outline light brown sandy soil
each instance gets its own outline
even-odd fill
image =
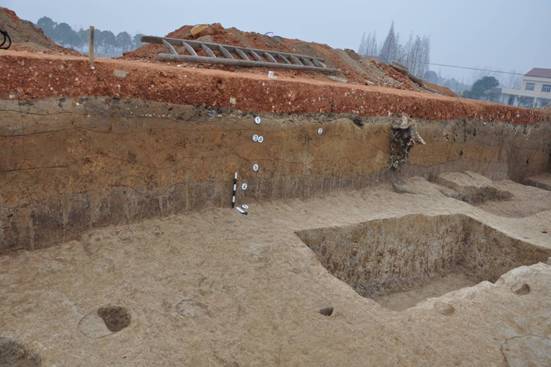
[[[505,199],[490,197],[483,201],[475,204],[477,208],[501,217],[520,218],[532,216],[551,209],[551,186],[547,187],[542,186],[538,187],[533,187],[532,181],[541,181],[541,177],[551,177],[551,175],[546,174],[528,178],[525,185],[509,180],[504,180],[492,181],[485,178],[485,182],[490,182],[492,186],[499,190],[511,194]],[[395,191],[405,193],[410,193],[421,194],[431,196],[444,196],[464,202],[457,191],[450,191],[449,187],[446,187],[419,177],[414,177],[394,185]],[[453,172],[441,175],[450,178],[451,174],[467,178],[459,188],[464,187],[472,187],[480,183],[479,176],[471,172]],[[478,177],[472,180],[472,176]],[[547,231],[547,229],[542,229],[542,231]],[[471,180],[467,180],[470,176]]]
[[[429,283],[419,287],[414,288],[408,291],[393,293],[386,295],[379,296],[372,298],[379,304],[388,309],[396,311],[403,311],[414,306],[428,298],[432,298],[439,297],[445,294],[458,289],[475,286],[477,284],[462,273],[453,273],[440,277],[433,280]]]
[[[0,337],[14,339],[41,358],[44,366],[169,366],[417,366],[548,366],[551,356],[551,265],[540,264],[514,269],[494,284],[485,282],[419,304],[402,312],[389,311],[370,299],[359,296],[351,287],[332,276],[320,263],[316,256],[294,233],[299,230],[362,223],[375,219],[399,217],[409,214],[442,215],[463,213],[513,238],[551,250],[551,238],[541,230],[551,230],[551,210],[523,218],[501,217],[440,194],[411,193],[399,194],[384,186],[361,191],[334,193],[312,201],[291,200],[253,205],[249,216],[242,216],[230,209],[218,209],[92,231],[81,240],[33,252],[19,252],[0,259]],[[130,326],[114,333],[106,329],[96,314],[98,308],[107,305],[124,307],[131,315]],[[331,316],[323,316],[318,311],[326,306],[335,308]]]
[[[496,179],[521,179],[545,171],[548,162],[550,129],[546,123],[523,125],[480,122],[476,120],[432,121],[418,120],[418,130],[428,144],[413,148],[408,164],[398,173],[389,170],[390,118],[363,118],[364,127],[357,126],[350,115],[317,114],[305,115],[262,114],[262,125],[255,125],[253,114],[135,100],[89,97],[76,99],[64,98],[27,101],[0,101],[0,145],[4,147],[0,162],[0,252],[20,248],[34,249],[77,238],[83,231],[100,226],[124,223],[212,207],[228,207],[231,194],[231,180],[236,171],[249,188],[243,197],[248,201],[275,200],[294,197],[308,198],[343,189],[362,188],[392,177],[421,175],[428,177],[452,170],[472,170]],[[262,144],[253,143],[251,136],[261,134],[266,138]],[[253,162],[262,166],[259,174],[252,171]]]

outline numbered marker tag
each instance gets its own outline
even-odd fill
[[[241,206],[244,210],[248,210],[249,208],[250,207],[246,204],[242,204]]]
[[[246,191],[248,188],[248,184],[246,183],[242,183],[241,188],[242,191]]]
[[[259,172],[260,168],[259,164],[255,163],[256,164],[253,164],[252,168],[253,172]]]
[[[319,129],[318,127],[317,133],[319,136],[323,135],[324,131],[324,129],[320,127]]]
[[[258,141],[257,139],[258,143],[263,143],[264,139],[263,136],[258,136]]]
[[[262,118],[260,116],[256,116],[254,120],[254,121],[256,125],[260,125],[262,122]]]
[[[260,137],[256,134],[252,135],[252,141],[254,142],[258,142],[259,138]]]

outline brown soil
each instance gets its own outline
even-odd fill
[[[42,30],[36,27],[32,22],[20,19],[14,11],[0,6],[0,28],[8,32],[13,42],[11,49],[35,52],[56,53],[61,53],[77,55],[79,54],[72,50],[66,49],[58,45],[44,34]]]
[[[359,127],[348,117],[319,114],[307,115],[284,115],[262,114],[262,125],[255,125],[252,114],[225,112],[139,100],[88,97],[75,99],[65,98],[34,101],[0,101],[0,112],[5,116],[0,123],[0,144],[3,148],[0,160],[0,253],[19,248],[35,249],[78,237],[87,229],[214,207],[228,207],[231,194],[231,181],[235,171],[239,171],[240,180],[249,184],[244,203],[294,197],[304,199],[338,190],[364,187],[388,178],[391,118],[365,118],[363,127]],[[551,132],[550,124],[518,125],[472,121],[441,121],[433,122],[418,120],[417,129],[427,145],[416,145],[412,150],[407,164],[391,174],[429,177],[447,171],[463,171],[467,169],[499,179],[508,177],[519,180],[545,171],[548,166]],[[530,202],[531,213],[549,209],[548,196],[530,192],[520,198]],[[518,212],[518,201],[487,201],[494,213],[506,213],[510,216]],[[265,136],[264,144],[254,144],[251,139],[254,133]],[[520,197],[514,188],[499,186],[500,190],[513,193],[516,199]],[[252,172],[253,162],[261,166],[260,173]],[[423,181],[422,188],[432,187],[431,183]],[[316,132],[321,126],[325,130],[322,136]],[[465,193],[471,184],[467,181]]]
[[[346,78],[349,82],[367,85],[387,86],[399,89],[429,92],[451,96],[456,96],[449,89],[423,83],[418,83],[413,80],[405,73],[396,69],[373,60],[368,60],[362,57],[352,50],[336,50],[327,45],[294,39],[290,39],[277,36],[270,36],[252,32],[244,32],[234,28],[225,28],[219,23],[209,25],[197,26],[186,25],[168,34],[167,37],[185,39],[197,39],[226,44],[270,50],[277,50],[314,56],[323,58],[331,66],[335,67],[341,71],[340,77]],[[146,45],[136,50],[125,54],[122,58],[154,61],[158,53],[165,52],[164,47],[159,45]],[[320,80],[327,80],[329,77],[312,72],[294,71],[278,71],[277,74],[289,77],[301,75]],[[201,68],[213,68],[227,70],[236,70],[240,68],[215,65],[200,64],[195,66]],[[266,74],[266,69],[261,68],[251,70],[256,73]],[[200,32],[194,31],[199,28]]]
[[[13,367],[37,367],[41,366],[41,358],[36,354],[28,350],[22,345],[11,339],[0,337],[0,366]]]
[[[0,98],[24,100],[49,97],[110,96],[118,98],[126,97],[146,100],[211,107],[217,109],[224,108],[252,112],[301,113],[349,113],[365,116],[390,116],[404,112],[413,117],[431,120],[454,119],[470,119],[489,122],[500,121],[524,124],[546,120],[543,112],[424,93],[372,86],[346,84],[300,77],[271,80],[265,76],[249,72],[233,72],[218,70],[210,70],[125,60],[101,60],[95,63],[95,68],[90,68],[86,58],[63,55],[38,55],[30,53],[7,51],[0,54],[0,68],[8,71],[0,74]],[[123,77],[115,70],[124,70]]]

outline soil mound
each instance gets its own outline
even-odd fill
[[[44,34],[42,30],[35,26],[32,22],[20,19],[14,11],[0,6],[0,28],[8,32],[13,42],[11,49],[37,52],[56,53],[77,54],[75,51],[64,48],[58,45]]]
[[[405,70],[378,62],[377,60],[367,59],[361,56],[352,50],[344,50],[334,49],[327,45],[295,39],[290,39],[268,34],[261,34],[253,32],[244,32],[235,28],[225,28],[218,23],[207,25],[186,25],[168,34],[166,37],[186,39],[190,39],[256,48],[303,54],[324,58],[327,64],[340,70],[339,80],[345,79],[349,82],[358,84],[384,86],[400,89],[421,91],[452,96],[456,95],[446,88],[429,84],[408,74]],[[163,46],[157,45],[146,45],[122,56],[127,59],[155,60],[159,52],[166,52]],[[301,75],[316,79],[325,79],[328,77],[316,73],[300,71],[285,71],[277,70],[278,74],[292,77]],[[195,67],[208,68],[218,68],[228,70],[235,70],[239,68],[217,65],[199,64]],[[264,69],[248,68],[247,71],[265,73]]]

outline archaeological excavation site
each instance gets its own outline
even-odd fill
[[[242,31],[217,24],[182,27],[164,37],[144,35],[143,46],[118,58],[104,58],[63,48],[10,10],[0,7],[0,28],[10,33],[10,48],[0,50],[0,366],[215,366],[226,367],[271,366],[353,367],[378,366],[551,366],[551,112],[461,98],[447,88],[421,80],[404,69],[321,44]]]

